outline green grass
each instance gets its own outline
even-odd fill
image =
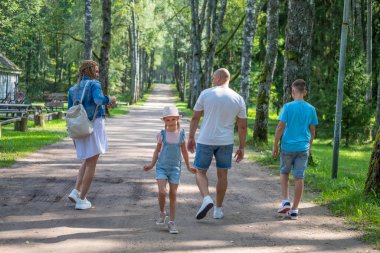
[[[337,179],[332,179],[332,139],[317,139],[314,142],[312,148],[314,165],[307,168],[305,180],[305,197],[310,198],[317,203],[327,205],[334,215],[345,217],[346,222],[359,229],[364,231],[364,239],[378,248],[380,248],[380,196],[365,196],[363,193],[364,185],[367,175],[368,167],[372,149],[372,144],[354,145],[350,147],[341,147],[339,154],[339,166]],[[255,161],[279,175],[279,159],[273,159],[271,150],[273,145],[275,129],[277,125],[277,120],[278,116],[275,112],[271,111],[269,116],[268,129],[269,134],[268,139],[268,145],[256,146],[252,138],[256,107],[250,107],[248,113],[247,149],[251,149],[252,153],[247,159]],[[187,103],[177,102],[176,105],[180,110],[191,116],[192,110],[187,108]],[[175,93],[178,97],[176,90]]]
[[[33,127],[33,122],[29,121],[28,124],[28,131],[24,132],[14,131],[13,129],[14,125],[10,124],[2,127],[2,136],[0,144],[0,168],[8,167],[12,165],[15,161],[15,160],[23,157],[36,151],[44,146],[61,140],[67,136],[66,131],[66,125],[65,120],[55,120],[51,121],[46,121],[45,128],[37,127]]]
[[[128,105],[126,104],[118,104],[118,106],[109,110],[110,116],[112,117],[116,116],[120,116],[127,115],[129,111],[128,109]]]

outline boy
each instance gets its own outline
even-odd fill
[[[277,213],[287,213],[292,220],[298,219],[298,206],[303,193],[304,183],[304,176],[308,161],[308,157],[311,153],[311,147],[315,134],[316,125],[318,125],[318,121],[315,108],[304,100],[307,93],[305,80],[299,79],[292,83],[292,97],[294,101],[285,104],[278,118],[279,122],[276,130],[273,151],[273,156],[275,159],[278,155],[278,144],[281,137],[280,173],[281,192],[283,200]],[[289,173],[293,166],[294,188],[294,193],[293,206],[290,205],[289,194]]]

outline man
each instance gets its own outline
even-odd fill
[[[315,134],[316,125],[318,125],[318,121],[315,108],[304,100],[307,93],[305,80],[299,79],[292,83],[292,97],[294,101],[285,104],[279,116],[279,122],[276,130],[273,151],[273,156],[275,159],[278,155],[278,144],[281,137],[280,174],[280,178],[282,198],[283,199],[280,207],[277,212],[280,213],[287,213],[290,218],[294,220],[298,219],[298,207],[303,193],[304,183],[304,176],[308,161],[308,157],[311,152],[311,147]],[[294,195],[293,204],[291,208],[289,197],[289,174],[291,169],[293,169],[294,185]]]
[[[239,148],[235,154],[236,162],[240,162],[244,157],[244,150],[247,119],[246,106],[243,98],[229,87],[230,74],[227,69],[222,68],[215,71],[213,77],[213,87],[202,91],[194,107],[194,111],[190,126],[188,146],[189,151],[193,153],[196,148],[196,152],[194,166],[199,171],[196,175],[196,181],[203,199],[202,204],[196,215],[196,219],[201,219],[205,217],[207,212],[215,205],[209,193],[208,184],[207,171],[214,156],[216,160],[217,174],[218,179],[216,187],[216,206],[214,209],[214,218],[219,219],[223,218],[222,206],[227,187],[227,172],[231,168],[234,137],[234,127],[236,122],[238,127],[239,141]],[[199,136],[196,144],[195,139],[195,133],[199,123],[203,112],[203,120]]]

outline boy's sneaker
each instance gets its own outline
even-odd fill
[[[213,215],[214,219],[221,219],[225,216],[224,215],[221,207],[217,208],[219,207],[214,207],[214,213]]]
[[[202,204],[196,215],[196,219],[203,219],[206,215],[209,210],[213,207],[213,202],[212,198],[208,195],[209,196],[204,197]]]
[[[297,220],[298,218],[298,210],[291,210],[289,211],[288,212],[288,217],[292,220]]]
[[[166,217],[167,219],[166,213],[164,213],[160,212],[160,214],[156,221],[157,226],[158,225],[162,225],[165,224]]]
[[[68,197],[71,202],[76,203],[78,202],[78,199],[80,199],[79,192],[75,189],[73,189],[69,195]]]
[[[276,211],[279,213],[287,213],[290,209],[291,207],[290,202],[283,202],[282,204],[281,202],[281,207]]]
[[[169,233],[172,234],[178,234],[178,229],[177,231],[176,225],[174,221],[169,221],[168,224]]]
[[[78,199],[76,203],[75,208],[75,209],[79,210],[83,210],[88,209],[92,207],[91,202],[86,199],[86,198],[83,200],[79,198]]]

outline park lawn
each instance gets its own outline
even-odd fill
[[[352,145],[349,147],[340,146],[339,158],[338,179],[332,179],[332,154],[333,150],[332,139],[320,139],[316,138],[312,146],[312,153],[315,164],[307,168],[305,180],[305,191],[310,194],[315,202],[327,205],[333,214],[345,217],[346,222],[365,232],[364,239],[378,248],[380,248],[380,196],[374,196],[366,197],[363,193],[364,186],[367,175],[369,162],[373,144]],[[266,147],[254,147],[255,152],[249,158],[256,161],[267,168],[271,169],[277,174],[279,174],[279,159],[273,159],[271,152],[278,115],[271,111],[268,124],[269,130],[269,145]],[[253,147],[252,139],[255,108],[249,108],[248,115],[248,146]]]
[[[40,127],[35,127],[32,121],[28,121],[28,131],[24,132],[16,131],[13,130],[15,124],[10,124],[2,127],[2,136],[0,144],[0,168],[8,167],[12,165],[16,160],[26,156],[27,155],[32,153],[49,144],[63,140],[63,138],[67,136],[66,129],[66,124],[65,120],[62,119],[58,120],[46,121],[44,128]]]

